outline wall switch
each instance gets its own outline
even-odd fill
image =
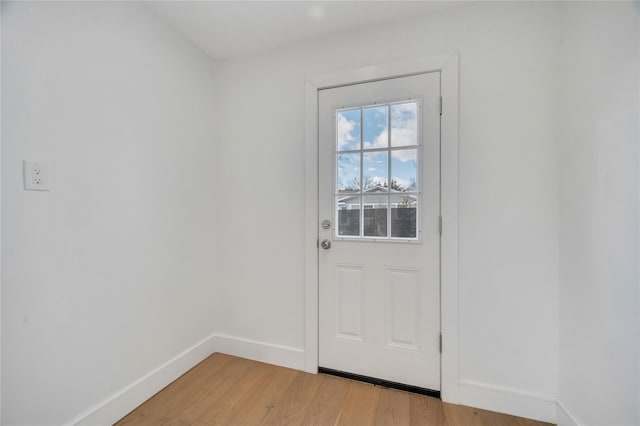
[[[47,163],[39,162],[23,161],[24,185],[24,190],[32,190],[49,191],[49,172]]]

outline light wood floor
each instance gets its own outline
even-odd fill
[[[315,375],[223,354],[216,353],[189,371],[118,422],[117,425],[296,425],[338,425],[357,426],[361,425],[480,426],[539,426],[548,424],[478,409],[444,403],[437,399],[320,374]]]

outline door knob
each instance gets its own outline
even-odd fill
[[[325,239],[321,241],[320,245],[323,249],[327,250],[331,248],[331,241],[327,239]]]

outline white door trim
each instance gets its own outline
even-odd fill
[[[405,61],[382,64],[315,76],[307,79],[305,95],[305,372],[318,373],[318,245],[318,90],[327,88],[434,71],[441,71],[441,91],[443,99],[443,112],[441,122],[441,210],[443,218],[443,231],[441,241],[441,328],[443,343],[441,363],[441,394],[444,401],[458,403],[458,190],[458,137],[459,83],[458,54],[452,53]]]

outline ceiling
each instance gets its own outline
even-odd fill
[[[161,18],[214,58],[221,59],[258,52],[294,42],[342,31],[347,31],[367,26],[377,25],[411,16],[430,13],[454,5],[455,1],[266,1],[179,1],[150,1],[146,2]]]

